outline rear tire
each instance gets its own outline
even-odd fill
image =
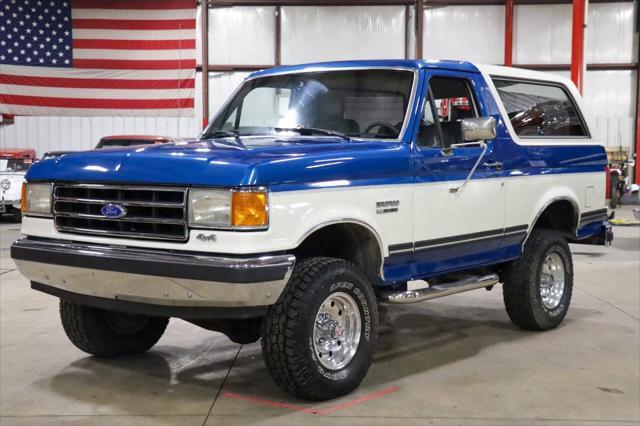
[[[261,344],[265,362],[275,382],[287,392],[297,397],[315,400],[327,400],[347,394],[356,388],[365,376],[372,362],[376,343],[378,320],[376,299],[372,288],[362,273],[351,263],[340,259],[319,257],[305,260],[296,265],[290,281],[277,302],[271,307],[263,323]]]
[[[77,348],[96,357],[111,358],[141,353],[146,351],[156,344],[166,329],[169,319],[129,314],[119,312],[104,310],[61,300],[60,305],[60,313],[63,327],[68,337]]]
[[[573,281],[573,269],[571,253],[565,238],[556,231],[544,229],[533,230],[526,243],[523,254],[520,258],[512,262],[506,267],[504,275],[503,297],[507,312],[512,322],[521,328],[528,330],[547,330],[558,326],[563,320],[567,313],[571,300]]]

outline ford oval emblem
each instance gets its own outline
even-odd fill
[[[116,204],[107,204],[101,208],[101,212],[103,216],[110,218],[119,218],[125,216],[127,212],[123,206]]]

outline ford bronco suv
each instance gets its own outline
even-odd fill
[[[62,324],[73,345],[97,357],[116,357],[147,351],[159,340],[172,316],[221,333],[240,344],[261,340],[264,359],[274,379],[287,393],[321,401],[348,393],[359,385],[373,360],[378,326],[378,303],[404,304],[501,284],[508,316],[520,328],[543,331],[560,325],[567,312],[572,294],[573,268],[568,242],[605,245],[612,239],[605,206],[605,150],[592,133],[578,92],[569,80],[548,74],[454,61],[389,60],[324,63],[274,68],[253,73],[239,87],[196,141],[75,153],[41,161],[30,168],[24,188],[23,237],[12,245],[12,257],[33,288],[59,298]]]

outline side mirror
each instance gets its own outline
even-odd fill
[[[466,118],[461,120],[461,124],[462,134],[465,141],[472,141],[492,139],[496,137],[496,121],[494,117],[479,117],[477,118]]]

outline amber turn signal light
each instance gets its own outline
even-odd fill
[[[26,212],[27,202],[27,183],[23,182],[21,190],[21,210],[23,213]]]
[[[263,191],[240,191],[232,193],[231,225],[239,227],[263,227],[268,225],[267,200],[267,193]]]

